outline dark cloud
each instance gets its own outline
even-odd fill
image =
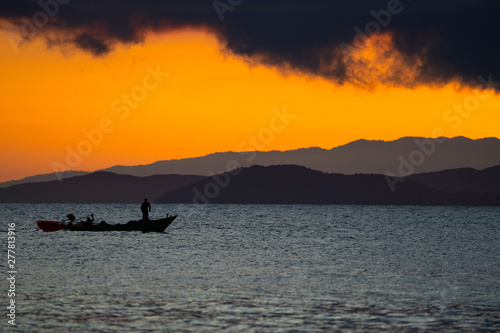
[[[69,42],[97,56],[103,56],[111,51],[116,43],[140,43],[148,31],[165,31],[186,27],[191,27],[211,30],[228,50],[251,61],[261,62],[284,70],[298,70],[305,74],[321,76],[338,83],[351,82],[366,84],[369,77],[380,76],[382,82],[398,85],[441,84],[456,80],[477,87],[479,75],[487,79],[490,73],[494,81],[500,79],[500,0],[443,0],[439,1],[421,0],[348,0],[344,1],[322,0],[216,0],[144,0],[140,1],[124,0],[6,0],[0,6],[0,17],[18,26],[24,38],[49,35],[52,40],[58,36],[65,42]],[[391,67],[380,73],[357,53],[366,35],[372,37],[379,34],[389,36],[382,56],[392,58]],[[33,24],[35,32],[25,26],[27,21]],[[375,43],[383,43],[382,38]]]
[[[111,47],[107,44],[106,40],[98,39],[87,33],[77,35],[72,42],[82,49],[90,52],[98,56],[109,53]]]

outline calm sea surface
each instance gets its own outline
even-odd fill
[[[3,255],[1,261],[2,296],[0,331],[45,332],[191,332],[202,331],[225,332],[321,332],[325,331],[352,332],[500,332],[500,208],[446,207],[235,205],[153,205],[152,218],[160,218],[166,213],[180,215],[164,234],[132,232],[83,233],[67,232],[44,233],[36,228],[36,219],[61,220],[70,212],[80,217],[94,212],[96,219],[112,223],[140,219],[140,203],[136,205],[16,204],[0,204]],[[8,324],[7,222],[16,224],[16,328]]]

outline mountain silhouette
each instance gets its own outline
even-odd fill
[[[500,165],[500,140],[496,138],[487,138],[474,140],[462,137],[431,139],[419,137],[406,137],[393,141],[377,141],[359,140],[329,150],[315,147],[286,151],[252,152],[227,152],[211,154],[201,157],[156,162],[148,165],[132,166],[116,166],[103,170],[120,174],[129,174],[139,176],[146,176],[156,174],[193,174],[206,176],[233,170],[242,167],[257,165],[267,166],[274,165],[297,165],[328,173],[357,174],[384,174],[388,172],[394,175],[403,177],[409,175],[400,173],[400,166],[405,162],[410,165],[411,174],[440,171],[444,170],[469,167],[479,170],[493,166]],[[417,156],[419,159],[411,165]]]
[[[17,180],[13,180],[1,183],[0,184],[0,188],[4,187],[3,188],[15,185],[30,183],[44,182],[57,180],[61,180],[70,178],[83,175],[91,173],[87,171],[67,171],[57,172],[26,177],[22,179]]]
[[[176,175],[158,175],[146,177],[138,177],[126,175],[120,175],[108,172],[96,172],[90,174],[74,177],[60,181],[53,181],[15,185],[7,188],[0,188],[0,202],[7,203],[138,203],[142,202],[146,197],[153,200],[167,191],[182,187],[204,178],[200,176]]]
[[[500,166],[481,171],[470,169],[447,170],[441,172],[410,176],[395,185],[393,191],[389,185],[388,176],[372,174],[358,174],[354,175],[332,174],[294,165],[282,165],[278,166],[253,166],[207,177],[187,175],[159,175],[143,177],[116,174],[108,172],[97,172],[64,180],[16,185],[0,189],[0,202],[9,203],[17,202],[22,203],[140,203],[146,196],[151,202],[162,203],[278,204],[348,204],[371,205],[487,205],[496,206],[500,205],[500,192],[497,185],[500,178]],[[456,186],[457,179],[469,179]],[[475,186],[477,181],[490,187]]]
[[[237,170],[237,175],[225,173],[206,178],[188,186],[167,192],[156,200],[159,203],[200,203],[235,204],[346,204],[369,205],[500,205],[500,194],[467,192],[451,193],[431,188],[420,183],[409,179],[397,185],[397,191],[391,191],[385,176],[372,174],[358,174],[354,175],[328,174],[298,166],[285,165],[287,166],[254,166]]]
[[[431,188],[453,193],[464,192],[495,193],[500,193],[500,166],[496,166],[479,171],[471,168],[465,168],[428,173],[417,174],[406,177],[406,179],[414,180]]]
[[[356,174],[390,174],[394,176],[404,177],[414,174],[426,173],[459,168],[471,168],[480,170],[498,165],[500,165],[500,140],[496,138],[487,138],[474,140],[462,137],[429,139],[420,137],[406,137],[393,141],[379,141],[359,140],[329,150],[316,147],[285,151],[277,151],[261,152],[257,151],[243,152],[221,152],[199,157],[174,160],[158,161],[152,164],[133,166],[114,166],[100,171],[143,177],[155,175],[196,175],[207,176],[254,165],[268,166],[273,165],[298,165],[327,173]],[[66,179],[72,176],[89,173],[80,171],[70,171],[60,174],[55,173],[30,177],[20,180],[0,183],[0,187],[5,187],[25,183],[58,180],[61,176]]]

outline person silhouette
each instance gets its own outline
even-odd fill
[[[86,221],[82,223],[85,226],[92,226],[94,221],[95,221],[94,215],[92,214],[91,213],[91,217],[87,217]]]
[[[151,211],[151,206],[146,197],[144,200],[144,201],[141,206],[141,209],[143,216],[142,220],[145,221],[146,221],[149,219],[148,216],[149,211]]]

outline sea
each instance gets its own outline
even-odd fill
[[[37,229],[36,220],[63,220],[69,212],[83,218],[93,213],[97,221],[117,223],[141,218],[140,203],[135,205],[125,204],[0,204],[1,257],[1,332],[500,332],[500,208],[478,207],[264,205],[152,205],[151,218],[161,218],[167,214],[179,216],[164,233],[116,232],[78,232],[62,231],[45,233]],[[11,244],[12,255],[16,262],[8,262],[8,249]]]

